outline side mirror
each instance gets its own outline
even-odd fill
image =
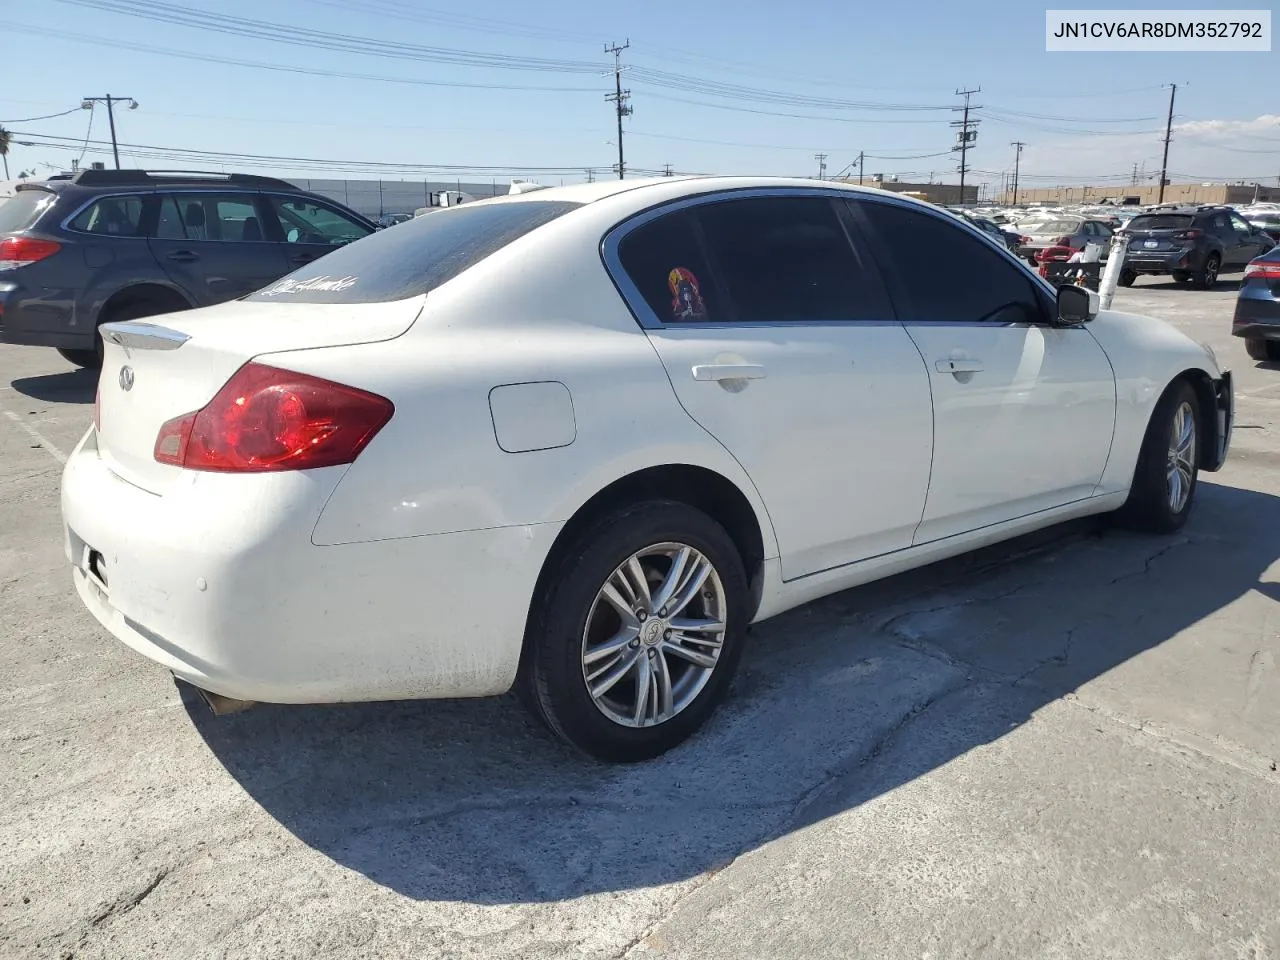
[[[1065,284],[1057,290],[1057,301],[1058,323],[1064,326],[1078,325],[1093,320],[1099,311],[1099,298],[1097,293],[1073,284]]]

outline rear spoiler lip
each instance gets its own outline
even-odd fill
[[[191,338],[188,334],[160,325],[135,321],[120,321],[103,324],[100,328],[101,334],[106,339],[127,349],[153,350],[169,351],[178,349]]]

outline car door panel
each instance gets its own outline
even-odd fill
[[[605,248],[615,276],[666,369],[677,396],[687,413],[738,460],[757,488],[778,537],[783,578],[791,579],[909,546],[924,507],[932,447],[932,410],[927,373],[914,343],[894,317],[875,271],[856,260],[838,209],[827,197],[804,194],[711,199],[674,211],[658,211],[621,238],[611,237]],[[810,206],[785,206],[797,200],[811,201]]]
[[[1085,327],[1061,328],[1046,324],[1049,299],[1042,285],[1012,257],[958,230],[944,219],[899,203],[859,201],[850,205],[859,219],[865,222],[905,327],[924,358],[932,392],[935,441],[926,507],[912,543],[929,542],[1091,497],[1105,469],[1115,424],[1115,379],[1106,355]],[[924,237],[929,249],[947,252],[936,260],[928,284],[920,284],[911,253]]]
[[[738,460],[754,482],[773,522],[781,553],[784,578],[788,579],[908,547],[922,514],[928,483],[932,435],[932,412],[927,375],[916,348],[901,325],[893,322],[852,328],[835,325],[766,330],[734,328],[716,330],[667,327],[648,331],[684,409]],[[707,365],[726,365],[731,379],[699,377]]]
[[[189,293],[199,306],[216,304],[252,293],[279,278],[289,270],[279,245],[266,238],[256,197],[253,193],[175,192],[161,195],[157,226],[148,242],[159,265],[174,283]]]
[[[1103,473],[1110,447],[1115,415],[1115,382],[1105,353],[1086,328],[1054,328],[1043,325],[907,323],[906,328],[924,356],[935,361],[929,369],[936,426],[932,474],[927,506],[914,542],[923,543],[1030,514],[1091,496]]]

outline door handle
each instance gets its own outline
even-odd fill
[[[300,265],[303,265],[312,261],[318,257],[312,254],[299,254],[290,258],[290,262]]]
[[[698,381],[720,381],[738,379],[751,380],[764,378],[766,374],[763,366],[755,364],[703,364],[693,366],[692,371],[694,379]]]
[[[983,372],[984,368],[982,361],[967,359],[957,359],[950,358],[942,360],[937,360],[934,367],[938,372],[955,374]]]
[[[193,262],[199,260],[199,255],[192,251],[186,250],[178,250],[167,255],[168,259],[179,262]]]

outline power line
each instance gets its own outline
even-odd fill
[[[433,80],[419,78],[395,77],[311,68],[248,60],[183,51],[115,39],[108,41],[112,48],[128,49],[158,55],[228,66],[238,66],[300,75],[339,79],[360,80],[438,87],[518,91],[568,93],[597,93],[599,88],[525,85]],[[28,34],[64,39],[101,46],[104,38],[22,24],[6,24],[6,29]]]
[[[68,110],[49,115],[0,121],[0,124],[10,123],[8,124],[31,122],[55,118],[64,116],[78,112],[84,108],[81,105]]]

